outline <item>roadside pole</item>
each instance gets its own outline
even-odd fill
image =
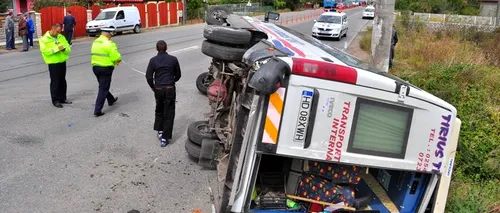
[[[495,25],[498,26],[498,22],[500,21],[500,14],[499,16],[500,9],[499,11],[500,5],[500,0],[498,0],[497,3],[496,12],[495,16],[496,18]]]
[[[186,24],[187,14],[187,9],[186,0],[182,0],[183,9],[182,16],[183,16],[182,19],[182,25],[185,25]]]
[[[13,16],[15,17],[17,15],[16,4],[16,0],[12,0],[13,10]]]
[[[373,27],[371,47],[372,64],[383,71],[388,72],[389,61],[391,44],[392,36],[392,28],[394,21],[395,16],[394,13],[395,4],[395,0],[376,0],[375,11],[375,17],[373,21]]]

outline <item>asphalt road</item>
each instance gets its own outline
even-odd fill
[[[0,165],[0,209],[4,212],[124,212],[134,209],[144,212],[190,212],[194,209],[200,209],[204,212],[211,212],[210,187],[217,198],[219,192],[215,188],[216,172],[203,170],[186,156],[184,149],[187,127],[192,121],[203,120],[208,108],[208,100],[198,92],[195,86],[196,77],[207,70],[210,59],[200,52],[204,24],[171,28],[166,28],[139,34],[129,34],[113,37],[123,55],[123,63],[114,70],[111,92],[120,99],[113,107],[104,106],[105,115],[95,119],[92,114],[97,90],[97,82],[89,64],[91,41],[75,43],[67,65],[68,97],[74,103],[59,110],[50,104],[49,75],[38,50],[0,55]],[[177,56],[182,67],[182,77],[177,86],[177,107],[174,134],[174,143],[165,148],[161,148],[152,127],[154,118],[154,97],[145,80],[144,74],[149,58],[157,54],[153,46],[159,38],[167,41],[170,54]],[[348,38],[341,41],[324,41],[329,45],[344,47],[342,42],[351,40],[366,22],[359,17],[361,8],[346,11],[350,17]],[[311,34],[312,21],[289,26],[306,34]],[[285,17],[294,14],[281,14]]]

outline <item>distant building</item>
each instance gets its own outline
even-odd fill
[[[497,17],[496,16],[495,14],[497,10],[498,0],[480,0],[481,14],[481,16],[493,17]]]

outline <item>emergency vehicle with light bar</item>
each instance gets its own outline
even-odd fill
[[[279,13],[267,12],[264,21],[250,17],[233,15],[228,9],[217,7],[208,10],[208,25],[204,31],[205,40],[202,44],[202,52],[213,59],[207,74],[212,79],[206,89],[211,111],[208,120],[195,122],[189,125],[185,151],[203,167],[216,168],[225,176],[222,202],[218,212],[264,212],[265,193],[262,188],[269,188],[269,173],[277,174],[274,187],[276,198],[307,200],[312,202],[337,196],[345,198],[352,195],[354,201],[337,203],[350,210],[368,212],[444,212],[456,152],[461,121],[456,117],[457,111],[455,107],[435,96],[401,79],[381,71],[338,49],[325,45],[317,39],[267,21],[279,19]],[[311,162],[326,163],[330,169],[353,167],[360,175],[356,183],[347,182],[333,187],[348,188],[352,190],[349,195],[342,194],[313,196],[297,193],[304,185],[304,174],[310,171]],[[321,190],[330,181],[319,184],[316,189]],[[331,176],[345,175],[345,171]]]

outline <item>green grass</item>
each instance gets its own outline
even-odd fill
[[[360,48],[365,51],[369,53],[371,52],[371,47],[372,27],[368,27],[367,31],[363,33],[362,37],[360,41]]]
[[[396,50],[393,68],[389,72],[410,82],[426,91],[439,97],[457,108],[458,116],[462,122],[451,188],[447,204],[447,212],[458,213],[500,213],[500,45],[500,31],[489,33],[479,32],[473,28],[465,30],[447,29],[436,31],[428,31],[419,23],[413,23],[402,21],[396,24],[399,40]],[[359,47],[370,53],[371,32],[367,32],[363,36]]]

